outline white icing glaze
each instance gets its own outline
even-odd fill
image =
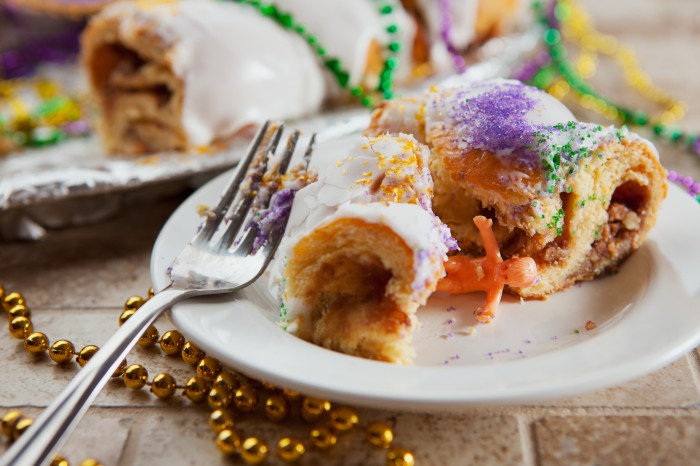
[[[457,50],[465,50],[474,39],[476,31],[476,24],[479,0],[449,0],[449,18],[450,22],[449,39]],[[439,0],[416,0],[417,5],[420,10],[430,37],[431,49],[431,60],[439,71],[451,70],[452,62],[442,35],[443,27],[440,8],[438,4]]]
[[[473,98],[489,92],[501,89],[505,86],[514,85],[522,88],[526,97],[535,101],[534,107],[525,115],[525,119],[532,125],[546,125],[565,124],[570,121],[576,121],[575,117],[566,106],[549,94],[529,86],[523,86],[521,82],[514,80],[497,78],[491,80],[476,82],[460,81],[450,80],[448,86],[437,86],[426,95],[425,114],[424,112],[426,134],[430,134],[434,127],[447,125],[458,130],[460,129],[449,116],[453,113],[454,99]]]
[[[277,0],[273,2],[282,10],[290,12],[298,23],[302,24],[308,31],[313,33],[326,48],[327,56],[338,58],[350,74],[350,86],[361,84],[364,75],[371,43],[375,41],[382,47],[395,40],[401,43],[402,47],[398,54],[400,65],[396,72],[397,78],[406,77],[411,69],[412,42],[415,35],[415,26],[412,19],[398,2],[378,2],[371,0]],[[393,6],[391,14],[381,15],[378,8],[385,3]],[[396,34],[389,34],[385,29],[391,24],[397,25],[398,29]]]
[[[245,126],[269,119],[284,119],[318,111],[326,93],[323,73],[312,50],[305,41],[295,34],[285,30],[250,6],[232,3],[201,0],[186,0],[178,3],[151,5],[140,8],[135,3],[121,3],[109,7],[104,14],[121,17],[119,37],[127,45],[136,41],[138,33],[146,23],[155,24],[160,37],[172,45],[172,51],[167,57],[176,76],[182,79],[185,86],[182,121],[190,143],[196,145],[206,145],[218,138],[230,135]]]

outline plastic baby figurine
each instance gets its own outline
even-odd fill
[[[495,310],[500,302],[504,286],[523,287],[531,285],[537,278],[537,268],[534,260],[529,257],[522,257],[514,258],[504,261],[501,256],[499,248],[492,229],[493,221],[483,216],[476,216],[473,220],[479,230],[487,256],[476,258],[461,256],[451,256],[444,265],[447,275],[437,284],[437,291],[445,291],[453,294],[480,291],[485,291],[487,294],[485,307],[476,309],[475,313],[477,320],[482,323],[489,323],[494,317]]]

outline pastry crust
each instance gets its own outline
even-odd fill
[[[414,352],[411,345],[411,336],[416,324],[415,314],[418,304],[411,299],[412,287],[413,253],[400,236],[387,226],[351,218],[342,218],[313,231],[294,246],[292,258],[287,264],[286,274],[289,278],[288,294],[302,300],[310,307],[308,315],[301,319],[297,335],[329,349],[366,358],[405,364],[410,362]]]

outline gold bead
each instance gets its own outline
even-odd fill
[[[51,346],[49,350],[49,355],[52,361],[58,364],[64,364],[72,360],[75,350],[74,345],[70,341],[64,340],[56,340]]]
[[[213,383],[213,387],[223,386],[233,392],[241,385],[236,375],[228,371],[224,371],[217,375]]]
[[[18,305],[26,305],[25,299],[20,293],[16,292],[12,292],[5,295],[2,302],[2,305],[5,311],[9,311],[12,308]]]
[[[24,340],[23,339],[33,331],[33,325],[30,320],[25,317],[16,317],[10,321],[9,326],[9,331],[11,335],[15,338]]]
[[[212,387],[209,392],[207,400],[209,408],[214,410],[215,409],[227,408],[232,404],[233,395],[230,390],[224,387]]]
[[[168,399],[172,397],[175,393],[177,387],[175,379],[170,375],[166,373],[161,373],[155,376],[151,384],[150,391],[157,397],[161,399]]]
[[[193,343],[188,341],[183,344],[181,354],[182,358],[185,362],[194,365],[207,355],[201,350]]]
[[[23,418],[22,414],[18,411],[11,411],[2,416],[0,423],[0,429],[4,437],[9,440],[12,438],[12,433],[17,422]]]
[[[337,443],[337,435],[329,429],[325,427],[318,427],[311,430],[310,435],[311,439],[311,443],[317,448],[322,449],[327,449],[333,446]]]
[[[393,441],[393,433],[391,429],[386,423],[378,422],[373,422],[366,426],[365,431],[365,437],[370,444],[376,447],[385,448],[389,448]]]
[[[276,391],[279,389],[276,386],[267,382],[262,382],[261,380],[260,384],[263,389],[272,392]]]
[[[102,465],[98,460],[94,459],[86,459],[80,463],[80,466],[102,466]]]
[[[0,302],[4,301],[5,296],[6,292],[3,284],[0,283]]]
[[[247,385],[243,385],[235,391],[234,398],[234,403],[237,409],[245,412],[249,412],[255,409],[258,399],[257,392],[251,386]]]
[[[206,381],[200,377],[194,376],[187,381],[185,388],[185,396],[193,402],[198,403],[203,401],[207,398],[208,392],[208,385]]]
[[[216,440],[216,444],[219,449],[222,453],[226,455],[230,455],[236,453],[239,448],[241,443],[239,435],[231,429],[223,429],[217,436]]]
[[[222,370],[222,364],[216,359],[208,356],[201,359],[197,364],[196,370],[198,375],[208,381],[213,381],[216,377]]]
[[[127,367],[127,363],[126,359],[124,359],[115,370],[115,371],[112,375],[112,377],[122,377]]]
[[[349,430],[356,426],[359,422],[359,418],[355,411],[347,407],[340,407],[332,410],[331,409],[329,425],[334,429],[341,432]]]
[[[153,287],[150,287],[148,290],[147,295],[148,299],[154,298],[155,294]]]
[[[155,326],[150,325],[138,341],[138,345],[142,347],[147,348],[154,346],[158,341],[159,337],[159,333]]]
[[[285,398],[291,402],[294,402],[300,399],[303,396],[299,392],[287,389],[282,390],[282,394]]]
[[[25,350],[31,354],[39,354],[43,353],[47,351],[49,347],[49,341],[46,335],[40,332],[32,332],[25,338],[24,343]]]
[[[15,441],[33,424],[33,419],[27,418],[21,418],[15,423],[12,433],[12,440]]]
[[[123,310],[119,317],[118,322],[119,326],[122,326],[136,311],[132,309]]]
[[[17,317],[26,317],[27,319],[31,319],[31,312],[24,304],[19,304],[9,309],[8,314],[8,318],[11,322],[11,320]]]
[[[281,394],[272,394],[267,399],[265,405],[265,414],[268,419],[274,422],[278,422],[284,420],[287,416],[289,412],[289,403]]]
[[[50,466],[69,466],[69,464],[67,460],[66,461],[63,457],[56,455],[50,464]]]
[[[283,460],[287,462],[295,462],[301,459],[305,453],[306,450],[302,442],[296,439],[287,437],[280,439],[277,445],[277,455]]]
[[[136,296],[130,296],[126,301],[124,305],[124,311],[129,310],[137,311],[144,303],[145,301],[142,297]]]
[[[148,380],[148,372],[142,365],[138,364],[130,364],[126,369],[123,376],[123,379],[127,387],[134,390],[138,390],[144,387]]]
[[[325,413],[331,409],[331,404],[329,401],[323,400],[316,398],[308,397],[303,400],[301,411],[302,416],[305,420],[310,422],[316,420],[320,417]]]
[[[165,331],[160,340],[160,346],[162,351],[167,355],[175,355],[180,353],[185,343],[185,339],[183,335],[176,330]]]
[[[415,466],[415,460],[413,454],[409,450],[402,448],[394,447],[389,450],[386,457],[387,461],[387,466]]]
[[[90,359],[97,352],[99,348],[93,345],[87,345],[81,349],[77,356],[77,362],[80,367],[84,367]]]
[[[268,448],[266,444],[256,437],[249,437],[242,442],[240,451],[240,455],[244,462],[251,465],[259,464],[266,460],[268,455]]]
[[[235,425],[234,419],[232,415],[228,410],[216,409],[211,414],[209,420],[209,426],[214,432],[218,433],[226,429],[232,430]]]

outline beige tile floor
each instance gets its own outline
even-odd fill
[[[657,372],[616,387],[586,395],[529,406],[500,406],[466,409],[455,414],[415,413],[358,409],[362,421],[382,420],[394,427],[397,443],[411,449],[420,465],[700,465],[700,353],[694,351]],[[0,243],[0,280],[7,289],[20,291],[28,298],[36,328],[47,333],[50,339],[69,338],[78,347],[91,343],[99,345],[116,329],[116,318],[126,297],[143,293],[150,285],[148,271],[149,253],[157,233],[172,210],[182,201],[184,194],[132,207],[106,223],[77,229],[53,232],[41,243]],[[208,410],[179,398],[164,403],[146,393],[127,391],[117,379],[108,385],[62,452],[74,464],[87,457],[97,457],[106,465],[226,464],[216,449],[207,422]],[[616,33],[622,42],[632,47],[655,82],[690,104],[684,126],[700,131],[700,3],[696,0],[586,0],[587,5],[603,31]],[[15,408],[34,417],[76,372],[76,367],[58,368],[46,357],[33,358],[23,351],[21,343],[0,331],[0,414]],[[345,436],[329,454],[312,451],[303,464],[361,465],[384,464],[383,452],[369,448],[358,431]],[[276,426],[253,415],[241,416],[237,424],[239,431],[271,441],[285,435],[305,438],[310,426],[298,420]],[[165,370],[184,382],[194,371],[181,361],[139,347],[128,360],[142,363],[153,373]],[[669,167],[700,178],[700,161],[669,146],[659,145],[664,162]],[[633,106],[640,99],[620,82],[611,69],[597,80],[599,86]],[[157,323],[161,332],[171,327],[167,320]]]

